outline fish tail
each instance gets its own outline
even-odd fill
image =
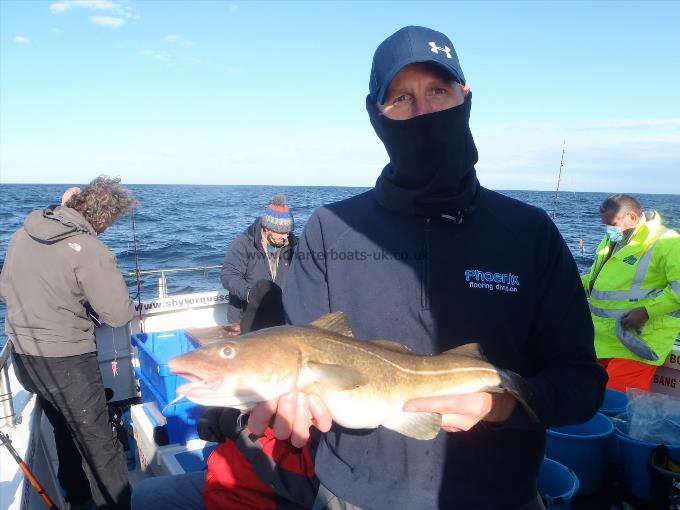
[[[523,407],[532,420],[539,424],[541,421],[529,404],[532,391],[527,381],[521,375],[509,370],[497,370],[501,379],[501,387],[516,398],[516,399]]]

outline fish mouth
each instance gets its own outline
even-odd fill
[[[194,376],[194,381],[181,385],[175,389],[179,399],[185,398],[197,404],[205,406],[209,406],[230,407],[240,409],[244,411],[250,410],[256,404],[264,400],[266,400],[255,394],[245,393],[240,395],[231,389],[226,389],[221,386],[220,382],[209,382],[201,379]]]
[[[188,372],[174,371],[173,373],[178,376],[182,377],[192,382],[198,382],[205,381],[204,379],[198,376],[193,373]]]
[[[203,378],[193,373],[176,372],[176,374],[190,381],[177,387],[176,392],[178,396],[182,396],[202,405],[218,405],[214,402],[222,402],[220,405],[228,406],[235,402],[239,404],[243,402],[235,395],[233,389],[223,387],[223,380],[218,378],[214,379],[209,379]]]
[[[221,384],[221,381],[215,380],[211,381],[200,377],[193,373],[181,372],[175,372],[175,374],[184,378],[191,382],[182,385],[177,388],[177,393],[186,396],[188,391],[194,389],[201,389],[210,391],[214,391],[218,390]]]

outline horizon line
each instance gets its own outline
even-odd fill
[[[197,186],[250,187],[275,187],[298,188],[344,188],[371,189],[375,186],[343,185],[316,185],[312,184],[308,185],[272,184],[215,184],[193,183],[139,183],[129,182],[122,185],[125,186]],[[679,193],[657,192],[618,191],[584,191],[569,189],[561,189],[559,194],[566,193],[589,193],[594,194],[611,193],[619,193],[643,195],[664,195],[675,196],[680,195]],[[42,182],[40,183],[30,182],[0,182],[0,186],[4,185],[49,186],[71,186],[79,183]],[[546,192],[555,193],[555,189],[497,188],[486,188],[491,190],[500,192],[505,191],[519,192],[523,191],[534,192]],[[87,183],[80,183],[80,185],[87,185]]]

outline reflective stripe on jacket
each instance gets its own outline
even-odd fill
[[[591,312],[595,329],[595,345],[598,358],[623,358],[642,361],[655,365],[663,364],[680,332],[680,236],[677,232],[662,225],[660,215],[653,211],[646,214],[646,221],[639,225],[627,244],[610,256],[611,244],[608,237],[604,237],[597,249],[597,256],[589,273],[582,276],[584,287],[589,295]],[[640,336],[658,353],[659,359],[655,362],[644,360],[631,352],[618,340],[615,331],[615,322],[633,309],[644,306],[650,318],[643,328]]]

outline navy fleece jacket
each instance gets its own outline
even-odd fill
[[[545,428],[587,421],[597,410],[603,398],[606,375],[595,359],[592,322],[574,260],[553,222],[541,210],[482,188],[477,209],[460,224],[441,218],[427,219],[393,213],[376,203],[373,190],[315,211],[306,225],[295,254],[284,294],[284,306],[290,324],[306,324],[329,312],[345,311],[357,339],[393,339],[420,353],[438,353],[469,342],[479,342],[490,362],[525,376],[533,392],[530,402],[542,424],[534,424],[519,405],[504,426],[492,426],[481,423],[468,432],[441,433],[432,441],[418,441],[381,427],[371,431],[348,430],[336,425],[322,438],[315,461],[318,478],[336,495],[360,507],[373,510],[458,508],[469,510],[512,509],[535,498],[537,473],[544,454]]]

